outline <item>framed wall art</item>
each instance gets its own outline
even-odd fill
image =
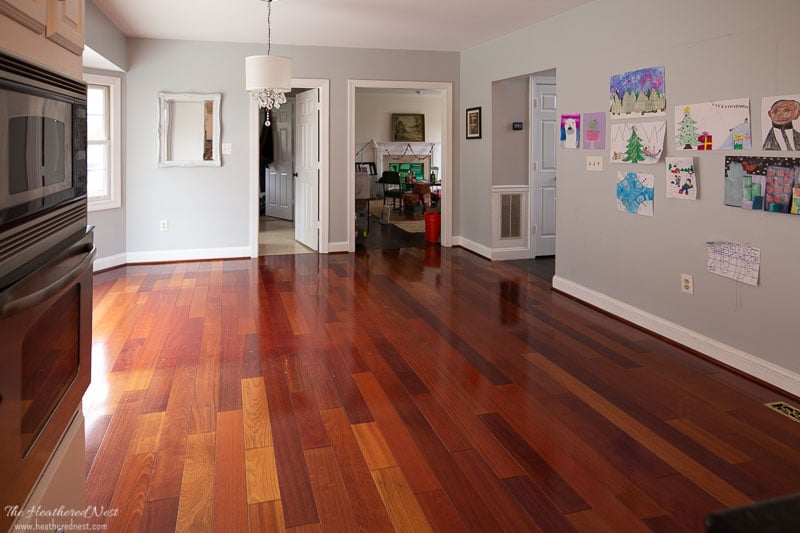
[[[466,139],[481,139],[482,134],[481,117],[481,107],[466,108]]]
[[[391,117],[392,137],[393,142],[425,142],[425,119],[424,114],[416,113],[407,113],[403,114],[397,113],[393,113]]]

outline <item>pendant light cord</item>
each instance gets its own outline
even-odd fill
[[[267,16],[268,36],[268,51],[267,55],[270,55],[271,49],[271,21],[270,23],[271,15],[271,6],[272,0],[267,0],[268,8]]]

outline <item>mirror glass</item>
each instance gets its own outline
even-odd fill
[[[172,93],[160,92],[159,97],[159,167],[172,166],[220,166],[220,107],[221,95],[217,93],[204,94],[192,93]]]

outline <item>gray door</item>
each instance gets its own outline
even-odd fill
[[[288,102],[273,112],[274,144],[274,151],[275,159],[267,170],[266,183],[266,215],[272,217],[288,220],[294,220],[294,185],[293,181],[294,165],[293,140],[294,106],[292,102]]]
[[[556,255],[556,153],[559,135],[559,129],[556,113],[556,88],[555,81],[533,79],[536,101],[533,105],[534,112],[532,134],[532,151],[533,155],[531,207],[531,217],[532,253],[533,257]]]

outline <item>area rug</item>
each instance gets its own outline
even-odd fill
[[[425,233],[425,224],[424,220],[408,220],[399,211],[392,209],[390,216],[390,223],[402,230],[409,233]],[[380,198],[379,200],[370,200],[370,214],[379,221],[381,220],[383,202]]]

